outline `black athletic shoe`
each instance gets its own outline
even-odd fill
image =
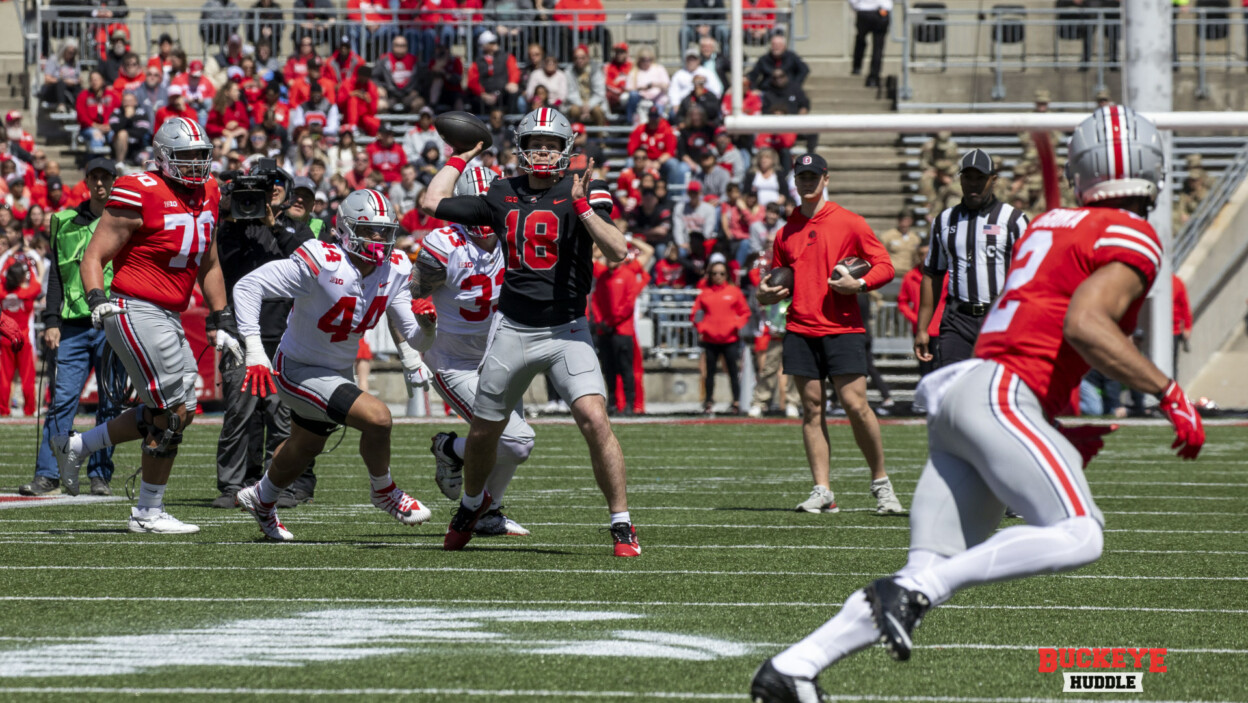
[[[899,585],[891,577],[876,580],[865,589],[866,596],[872,607],[873,618],[881,634],[879,640],[888,650],[893,658],[898,661],[905,661],[910,658],[912,649],[911,635],[931,605],[930,600],[920,592],[907,589]]]
[[[224,509],[236,509],[237,505],[235,501],[235,497],[237,489],[223,491],[211,504],[211,508]]]
[[[19,494],[23,496],[58,495],[63,493],[58,480],[48,478],[44,476],[37,476],[29,483],[24,485],[19,488]]]
[[[293,491],[293,495],[296,502],[302,504],[309,504],[313,502],[314,494],[306,489],[300,488],[295,488]]]
[[[97,476],[95,477],[90,477],[90,494],[94,496],[111,496],[112,494],[109,482],[102,477]]]
[[[298,501],[293,490],[286,489],[280,494],[275,502],[275,508],[288,509],[293,509],[298,505]]]
[[[825,699],[825,694],[816,681],[783,674],[777,671],[769,658],[758,670],[751,683],[750,694],[752,703],[819,703]]]

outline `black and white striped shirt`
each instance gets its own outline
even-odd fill
[[[933,219],[930,236],[930,250],[924,263],[925,271],[936,278],[948,271],[948,293],[950,299],[965,303],[992,303],[1003,289],[1014,245],[1026,229],[1028,221],[1024,212],[994,199],[978,212],[969,211],[962,203],[943,211]]]

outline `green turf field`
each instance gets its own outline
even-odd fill
[[[394,474],[399,485],[435,508],[429,524],[408,529],[368,504],[368,483],[352,437],[318,463],[317,502],[282,514],[298,543],[264,544],[252,519],[241,512],[214,510],[216,425],[191,428],[167,495],[170,512],[203,528],[196,536],[162,537],[126,533],[127,502],[0,509],[0,699],[117,700],[139,694],[165,700],[406,698],[414,700],[742,700],[756,665],[828,619],[852,590],[903,565],[908,521],[874,516],[865,467],[846,426],[833,427],[833,484],[843,511],[836,515],[795,514],[791,509],[810,489],[797,427],[791,424],[655,424],[617,426],[629,467],[631,508],[644,552],[637,560],[611,558],[603,502],[590,473],[585,445],[570,425],[538,425],[536,450],[511,487],[507,512],[534,532],[530,538],[477,539],[461,554],[440,551],[452,505],[434,487],[428,425],[401,425],[394,432]],[[893,663],[881,649],[869,650],[823,673],[822,685],[841,700],[883,700],[895,697],[964,701],[1081,698],[1062,692],[1062,675],[1037,672],[1037,646],[1168,647],[1168,672],[1144,674],[1142,700],[1248,701],[1248,491],[1243,470],[1248,429],[1213,426],[1199,462],[1182,464],[1170,456],[1168,427],[1127,427],[1114,436],[1088,475],[1108,528],[1103,559],[1080,572],[972,589],[930,614],[915,636],[919,649],[908,664]],[[908,506],[926,453],[923,426],[887,426],[885,444],[893,482]],[[3,426],[0,486],[13,487],[30,479],[32,426]],[[132,444],[117,454],[126,474],[138,459]]]

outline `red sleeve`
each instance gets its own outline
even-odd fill
[[[297,75],[294,66],[296,62],[296,57],[290,57],[287,61],[283,69],[283,74],[286,79],[288,85],[296,79]]]
[[[36,299],[41,295],[42,291],[41,285],[37,277],[32,277],[28,284],[18,289],[15,293],[19,300],[26,301],[32,301]]]
[[[670,156],[675,156],[676,152],[676,136],[671,126],[669,125],[665,125],[665,131],[663,151]]]
[[[773,239],[773,247],[771,259],[773,267],[791,266],[791,262],[788,260],[784,250],[781,246],[781,243],[784,238],[786,226]]]
[[[360,6],[360,0],[348,0],[346,7],[348,11],[347,15],[347,19],[357,23],[361,21]]]
[[[1125,224],[1109,224],[1093,243],[1091,255],[1094,270],[1114,261],[1124,263],[1139,271],[1146,279],[1150,288],[1156,278],[1162,258],[1162,249],[1151,226],[1146,221],[1140,220]]]
[[[733,304],[733,309],[738,316],[737,330],[741,329],[748,323],[752,313],[746,300],[743,292],[740,288],[736,288],[736,295]]]
[[[76,100],[76,109],[80,128],[85,129],[90,128],[96,122],[88,106],[88,101],[89,91],[83,89],[79,94]]]
[[[642,125],[638,125],[632,132],[629,137],[627,148],[627,154],[631,157],[634,152],[641,146],[641,133],[644,128],[644,124]]]
[[[857,231],[859,246],[864,258],[871,264],[872,268],[862,279],[869,291],[884,286],[895,278],[895,270],[891,262],[891,258],[885,248],[867,225],[863,221]]]
[[[610,323],[613,327],[617,327],[622,323],[626,321],[634,315],[635,308],[632,296],[625,295],[614,300],[611,312],[612,319]]]
[[[467,76],[467,86],[469,91],[474,95],[479,96],[484,92],[479,82],[479,72],[477,64],[474,63],[469,66]]]
[[[142,213],[144,209],[143,204],[143,189],[136,185],[134,179],[130,177],[124,177],[116,181],[110,193],[109,199],[106,204],[106,208],[113,208],[125,210],[130,210]]]
[[[207,122],[205,126],[205,129],[210,139],[215,139],[223,134],[225,118],[221,113],[214,109],[208,112]]]
[[[917,293],[916,278],[909,273],[902,280],[897,300],[898,309],[905,319],[913,325],[917,325]],[[914,271],[919,271],[917,267]]]
[[[514,56],[508,54],[506,63],[509,82],[519,84],[521,80],[521,73],[516,60]]]
[[[1176,333],[1192,330],[1193,321],[1187,289],[1182,279],[1175,274],[1172,278],[1174,304],[1173,315],[1173,322]]]

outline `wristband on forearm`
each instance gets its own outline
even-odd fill
[[[468,163],[463,159],[457,156],[452,156],[447,161],[445,166],[453,168],[459,173],[462,174]]]
[[[90,310],[94,311],[94,309],[101,305],[107,304],[109,301],[108,297],[103,290],[98,288],[87,291],[86,298]]]
[[[574,201],[574,207],[579,217],[583,222],[594,216],[593,209],[586,198],[580,198]]]

